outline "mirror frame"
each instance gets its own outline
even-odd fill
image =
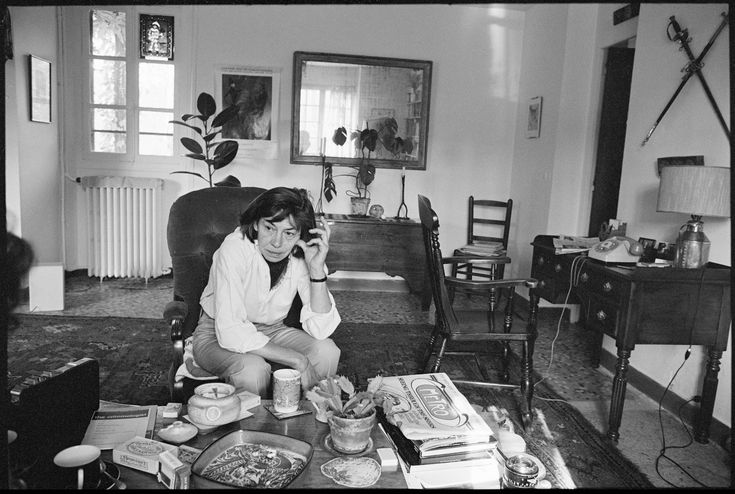
[[[419,131],[418,160],[384,159],[370,158],[370,163],[377,168],[426,170],[427,135],[428,137],[432,65],[431,61],[365,56],[295,51],[293,61],[292,117],[290,163],[314,165],[323,163],[321,156],[300,154],[300,99],[302,80],[302,67],[305,63],[314,61],[403,68],[422,69],[424,73],[422,84],[422,102],[420,115],[421,123]],[[358,166],[363,158],[346,158],[326,155],[325,160],[336,166]]]

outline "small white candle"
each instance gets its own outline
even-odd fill
[[[403,167],[402,170],[401,176],[404,177],[405,177],[405,167]]]
[[[320,151],[320,155],[323,156],[325,155],[326,145],[326,139],[324,136],[321,141]]]

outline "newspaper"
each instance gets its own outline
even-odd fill
[[[432,373],[397,376],[383,376],[381,385],[377,392],[388,395],[390,405],[384,408],[389,421],[399,427],[405,437],[412,440],[423,440],[453,436],[456,443],[457,438],[482,438],[489,441],[495,441],[492,429],[472,407],[468,401],[457,389],[446,373]]]
[[[556,254],[578,253],[587,251],[600,241],[598,237],[584,237],[563,235],[559,235],[558,237],[553,238],[553,242]]]

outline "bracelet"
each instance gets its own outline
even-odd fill
[[[327,281],[327,277],[326,274],[323,278],[317,279],[313,278],[310,278],[310,282],[315,283],[320,283],[325,282]]]

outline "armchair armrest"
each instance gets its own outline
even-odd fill
[[[171,331],[171,340],[173,345],[172,352],[172,363],[174,370],[183,363],[184,347],[183,335],[182,334],[183,323],[188,313],[188,307],[186,303],[182,301],[171,301],[166,304],[163,316],[165,321],[170,325]]]
[[[448,276],[445,279],[445,283],[448,288],[462,288],[480,291],[491,289],[503,288],[519,286],[523,285],[529,288],[536,288],[538,281],[534,278],[512,279],[488,280],[479,281],[477,280],[469,280]]]

